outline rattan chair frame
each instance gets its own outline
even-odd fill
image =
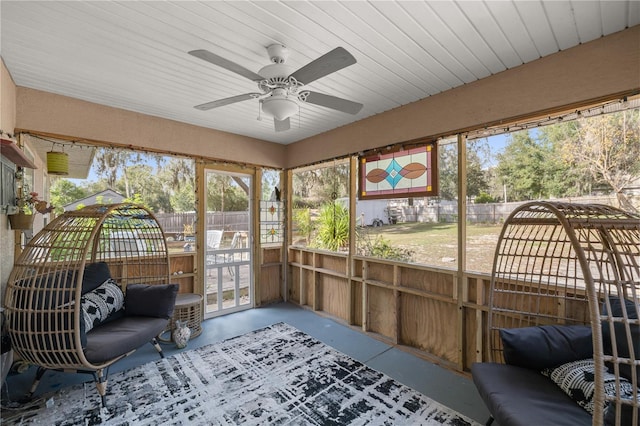
[[[100,364],[91,363],[85,356],[81,342],[80,322],[82,318],[80,302],[85,266],[91,263],[104,261],[108,264],[112,277],[121,287],[124,293],[128,284],[170,284],[170,265],[165,235],[154,215],[144,206],[123,203],[119,204],[87,206],[80,210],[66,212],[53,220],[31,239],[15,262],[9,278],[5,298],[7,319],[12,347],[19,358],[40,367],[30,393],[35,391],[38,381],[46,369],[76,372],[88,372],[93,374],[100,394],[104,396],[108,367],[131,353],[124,354]],[[160,346],[154,341],[157,350],[162,354]]]
[[[602,425],[605,401],[616,404],[617,425],[621,424],[620,413],[622,404],[635,406],[633,424],[638,424],[638,401],[636,372],[640,367],[640,353],[630,347],[631,358],[618,357],[614,348],[614,355],[604,355],[602,327],[609,327],[613,331],[613,323],[625,324],[628,342],[632,342],[630,330],[640,324],[638,319],[630,319],[627,312],[621,317],[601,314],[604,305],[610,313],[609,296],[621,295],[635,304],[636,312],[640,312],[640,216],[608,206],[550,202],[530,202],[515,209],[505,222],[495,252],[489,299],[488,332],[488,357],[490,361],[504,362],[499,329],[552,324],[587,324],[592,328],[595,369],[595,385],[593,425]],[[620,379],[619,367],[624,364],[631,367],[635,391],[633,400],[608,397],[604,394],[605,361],[614,366],[617,387]],[[617,347],[616,336],[612,331],[610,345]]]

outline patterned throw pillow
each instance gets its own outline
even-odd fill
[[[594,404],[593,400],[595,388],[594,380],[595,376],[595,364],[593,359],[587,359],[566,363],[554,368],[549,368],[542,370],[542,374],[548,377],[557,384],[560,388],[583,408],[591,414],[593,414],[594,408]],[[605,371],[604,378],[605,395],[616,397],[616,380],[615,375]],[[621,398],[632,398],[633,392],[632,384],[624,378],[620,377]]]
[[[124,295],[122,291],[115,281],[110,278],[98,287],[82,296],[81,301],[82,312],[84,319],[86,331],[87,332],[107,319],[107,317],[113,313],[122,309],[124,302]]]

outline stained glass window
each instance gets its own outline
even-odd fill
[[[260,200],[260,240],[261,244],[283,243],[283,203],[280,201],[270,201]]]
[[[388,153],[360,157],[359,199],[363,199],[432,196],[437,195],[436,162],[437,157],[436,144],[430,144],[419,147]]]

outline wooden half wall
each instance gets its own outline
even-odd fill
[[[378,259],[292,246],[289,250],[288,285],[288,300],[357,328],[389,344],[411,352],[423,358],[464,374],[469,374],[472,363],[489,360],[487,329],[489,295],[491,278],[489,274],[477,273],[464,273],[459,281],[457,270]],[[585,307],[575,306],[575,315],[580,315]],[[517,282],[519,286],[537,285],[530,283]]]

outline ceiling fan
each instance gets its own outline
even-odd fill
[[[194,107],[203,111],[251,99],[259,99],[263,113],[274,117],[275,131],[285,131],[290,129],[290,117],[296,114],[299,109],[299,101],[317,105],[351,114],[356,114],[363,108],[362,104],[330,95],[301,89],[302,87],[320,78],[356,63],[356,59],[347,51],[341,47],[336,48],[299,69],[293,72],[285,63],[289,55],[288,49],[284,46],[279,44],[274,44],[267,47],[267,51],[272,63],[262,68],[256,73],[242,66],[203,49],[190,51],[189,54],[240,75],[257,83],[260,92],[247,93],[198,105]]]

